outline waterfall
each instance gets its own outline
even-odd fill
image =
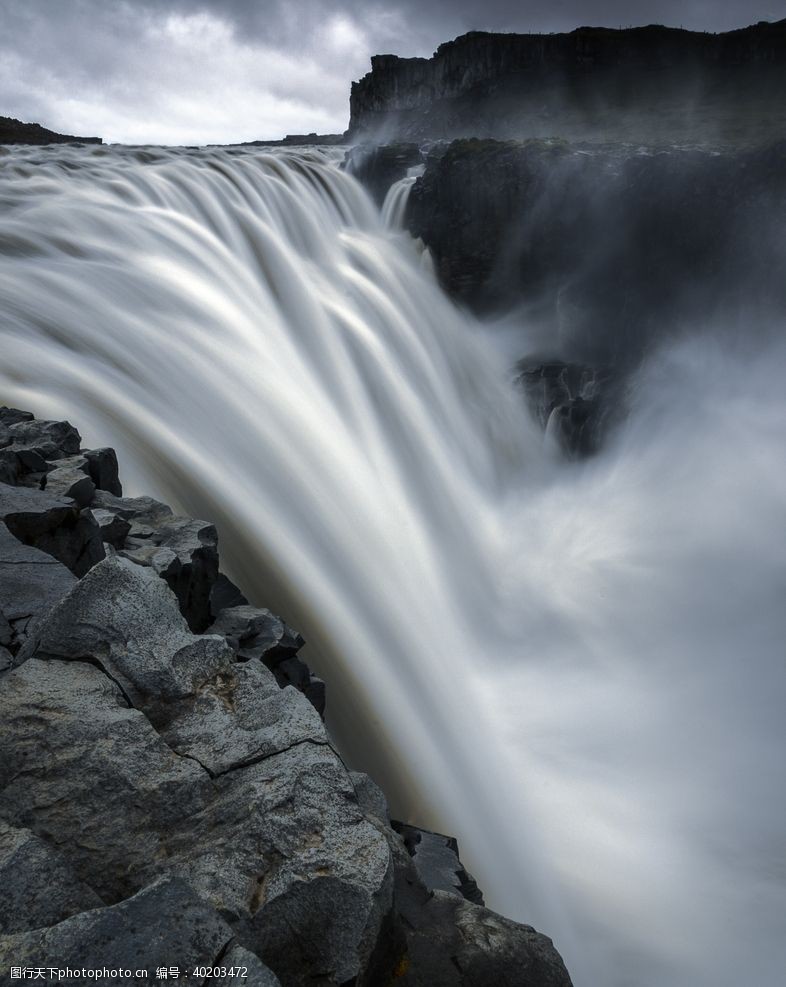
[[[0,400],[77,423],[88,443],[116,446],[128,493],[152,493],[219,524],[223,565],[255,603],[276,608],[309,639],[309,661],[327,681],[331,729],[349,760],[381,781],[398,815],[455,834],[492,907],[553,935],[579,987],[735,987],[776,982],[786,960],[786,878],[783,871],[784,565],[780,534],[786,527],[786,399],[781,383],[782,343],[730,347],[720,336],[696,333],[653,356],[634,383],[631,413],[600,456],[583,463],[561,462],[549,451],[510,384],[490,331],[446,300],[410,240],[391,232],[363,190],[328,151],[59,147],[0,150]],[[385,219],[395,227],[407,188],[400,184]]]

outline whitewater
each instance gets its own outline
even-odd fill
[[[0,401],[77,424],[90,444],[117,448],[127,494],[149,493],[218,524],[223,566],[254,603],[280,612],[308,638],[308,661],[328,682],[329,726],[347,760],[382,784],[396,816],[454,834],[491,907],[553,936],[577,987],[755,987],[778,983],[786,966],[785,740],[786,532],[786,346],[777,327],[746,336],[703,326],[655,350],[629,383],[628,413],[594,459],[570,463],[546,444],[512,383],[500,331],[457,309],[438,287],[426,252],[399,229],[412,177],[393,190],[383,214],[340,164],[341,151],[56,147],[0,149]],[[527,355],[528,327],[516,325],[517,356]]]

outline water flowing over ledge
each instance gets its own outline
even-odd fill
[[[313,647],[311,661],[329,682],[333,731],[349,758],[381,781],[399,814],[455,832],[493,907],[545,929],[559,945],[578,984],[696,987],[766,981],[782,964],[784,887],[773,866],[783,848],[778,826],[784,677],[781,667],[783,564],[770,532],[784,528],[784,400],[776,371],[783,346],[728,354],[714,339],[690,338],[650,363],[640,375],[632,417],[603,455],[583,466],[559,464],[550,458],[481,329],[444,298],[410,242],[389,232],[359,184],[336,168],[338,153],[61,148],[13,151],[0,158],[1,399],[93,426],[89,437],[116,445],[132,492],[153,492],[219,522],[224,558],[236,580],[303,628]],[[717,931],[734,926],[735,943]]]

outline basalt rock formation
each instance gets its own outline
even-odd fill
[[[440,46],[431,58],[402,58],[388,54],[372,57],[372,71],[351,87],[349,139],[384,141],[480,137],[513,138],[561,136],[570,139],[673,141],[711,140],[739,144],[784,132],[786,121],[786,20],[715,35],[654,26],[622,30],[582,27],[568,34],[525,35],[472,32]]]
[[[327,985],[430,987],[570,987],[570,979],[550,939],[485,909],[476,886],[459,862],[455,841],[405,826],[403,838],[391,827],[383,794],[367,776],[348,771],[323,725],[324,687],[297,655],[304,639],[270,611],[252,606],[220,571],[216,531],[206,522],[183,518],[150,497],[123,497],[113,451],[81,449],[80,434],[67,422],[40,422],[28,413],[2,407],[0,414],[3,480],[0,484],[0,827],[0,965],[30,971],[44,983],[56,983],[65,968],[73,981],[113,985],[142,968],[148,983],[161,983],[172,968],[199,983],[292,987]]]
[[[0,116],[0,144],[26,144],[43,145],[57,143],[73,143],[102,144],[102,139],[98,137],[80,137],[69,135],[63,135],[49,130],[36,123],[25,123],[13,118]]]

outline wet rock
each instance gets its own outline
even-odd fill
[[[153,711],[192,696],[198,688],[233,663],[234,655],[223,639],[216,637],[198,637],[191,634],[168,587],[152,572],[121,558],[104,559],[78,582],[40,625],[34,642],[30,642],[23,657],[35,652],[35,656],[61,660],[93,659],[118,684],[131,702],[155,718]]]
[[[100,508],[93,508],[92,512],[101,533],[102,541],[116,549],[123,549],[126,539],[131,529],[131,524],[116,513]]]
[[[624,407],[623,383],[611,369],[571,364],[560,361],[542,362],[525,361],[519,364],[520,373],[516,381],[523,391],[533,415],[547,434],[555,440],[563,451],[570,457],[584,457],[599,451],[608,428],[621,416]]]
[[[399,981],[403,987],[460,987],[570,987],[571,981],[563,962],[550,940],[530,927],[515,923],[479,906],[446,892],[435,891],[414,915],[415,924],[407,936],[407,948]]]
[[[162,983],[155,974],[156,969],[178,967],[181,976],[199,966],[213,967],[232,938],[232,930],[216,911],[198,897],[183,881],[161,880],[130,898],[109,907],[99,908],[68,918],[54,926],[2,937],[0,941],[0,961],[5,969],[15,966],[39,968],[106,970],[109,976],[86,978],[78,982],[114,987],[128,979],[115,971],[148,970],[148,983]]]
[[[218,577],[212,587],[210,597],[210,609],[213,620],[217,619],[222,610],[238,606],[248,605],[248,601],[239,588],[223,573],[219,573]]]
[[[49,555],[34,548],[23,544],[9,532],[5,524],[0,523],[0,604],[3,614],[0,630],[3,645],[13,652],[25,641],[28,624],[33,624],[67,594],[76,581],[75,576],[65,567]]]
[[[367,189],[378,206],[382,206],[388,191],[393,184],[407,175],[409,168],[423,163],[423,156],[417,143],[395,143],[382,145],[360,144],[350,149],[345,156],[343,167],[359,181]]]
[[[106,447],[89,450],[85,450],[83,454],[87,461],[89,474],[96,488],[107,492],[118,497],[122,497],[122,486],[119,479],[119,470],[117,457],[114,449]]]
[[[150,497],[144,496],[132,498],[119,496],[103,490],[99,487],[96,492],[92,506],[104,509],[111,512],[133,524],[153,529],[175,515],[170,507]]]
[[[402,836],[405,845],[412,858],[419,877],[422,882],[429,891],[437,890],[459,895],[467,900],[480,905],[484,904],[482,894],[476,882],[460,861],[457,841],[453,838],[394,821],[391,826]]]
[[[47,460],[78,454],[80,449],[81,438],[77,430],[68,421],[45,421],[31,418],[20,420],[7,426],[15,447],[33,449]]]
[[[325,713],[326,691],[324,682],[311,674],[308,665],[297,657],[297,652],[306,643],[301,635],[283,622],[281,618],[264,609],[244,604],[222,610],[208,632],[223,635],[237,655],[239,660],[244,662],[259,659],[272,671],[278,684],[282,689],[290,685],[303,693],[321,716]]]
[[[0,488],[0,518],[12,534],[24,544],[36,548],[52,556],[65,565],[79,577],[105,556],[98,526],[89,511],[80,512],[74,504],[51,496],[44,492],[18,487],[12,487],[2,484]]]
[[[4,891],[0,899],[0,935],[53,925],[81,911],[100,907],[104,904],[95,892],[81,881],[59,852],[26,829],[16,829],[0,822],[0,883]]]
[[[7,428],[8,426],[22,422],[28,422],[33,420],[34,416],[31,412],[10,408],[6,406],[0,406],[0,423]]]
[[[180,876],[221,911],[242,939],[288,984],[310,984],[318,974],[326,984],[340,984],[358,975],[370,958],[392,897],[392,871],[388,843],[365,819],[346,770],[327,742],[322,724],[305,699],[293,690],[278,690],[262,664],[224,666],[211,679],[197,646],[231,653],[223,639],[190,636],[165,583],[123,559],[106,560],[78,584],[70,601],[56,611],[38,639],[36,655],[0,679],[0,741],[7,756],[0,768],[0,817],[56,842],[80,879],[109,902],[125,897],[163,875]],[[125,628],[143,614],[167,644],[155,654],[143,620],[132,649],[124,645]],[[159,724],[160,735],[142,712],[127,705],[133,693]],[[158,682],[170,709],[162,713],[162,700],[142,692]],[[82,657],[62,662],[55,657],[63,643]],[[170,596],[169,613],[152,609],[161,592]],[[123,616],[110,616],[109,605],[122,605]],[[111,619],[105,631],[94,627]],[[69,624],[68,610],[78,614]],[[185,650],[189,658],[177,667]]]
[[[158,520],[155,528],[149,525],[152,517],[138,516],[132,524],[131,537],[121,554],[140,565],[152,567],[167,583],[177,596],[181,610],[193,631],[204,631],[211,622],[210,600],[212,588],[218,576],[217,532],[213,525],[203,521],[174,517]]]
[[[220,966],[238,971],[233,975],[228,974],[211,980],[212,987],[281,987],[280,981],[259,959],[256,955],[240,946],[235,946],[227,952],[221,960]]]
[[[73,499],[79,508],[86,507],[91,503],[96,487],[91,478],[83,470],[76,466],[58,466],[45,475],[45,490],[52,496],[60,499],[65,498]]]

